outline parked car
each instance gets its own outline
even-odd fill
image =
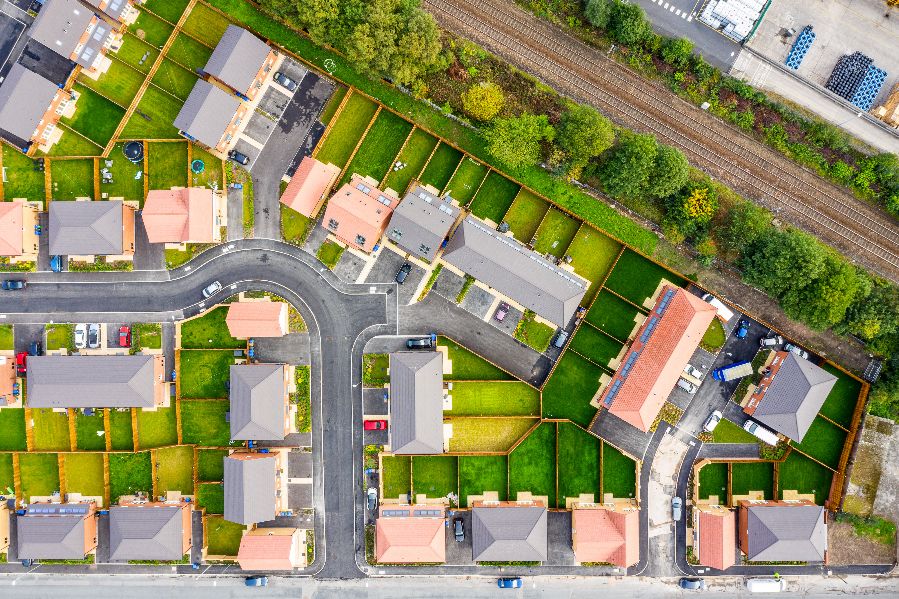
[[[568,332],[562,329],[556,336],[553,342],[553,346],[557,348],[563,348],[567,340],[568,336]]]
[[[703,430],[707,432],[712,432],[721,420],[723,416],[719,410],[714,410],[709,416],[705,422],[703,426]]]
[[[696,392],[697,388],[693,383],[683,378],[679,378],[677,382],[677,386],[688,393],[693,394]]]
[[[679,588],[687,590],[706,590],[706,584],[704,580],[700,578],[688,578],[684,577],[679,580]]]
[[[87,332],[87,342],[88,348],[92,349],[96,349],[100,347],[100,342],[101,330],[99,324],[92,323],[88,325]]]
[[[257,575],[255,576],[250,576],[245,579],[245,586],[252,587],[263,587],[267,586],[267,576],[261,575]]]
[[[385,430],[389,427],[386,420],[366,420],[363,424],[364,430]]]
[[[37,341],[33,341],[30,345],[29,351],[29,355],[34,356],[43,356],[43,350],[42,343]]]
[[[675,522],[680,521],[682,516],[682,507],[683,503],[680,497],[674,496],[671,501],[672,513],[672,517]]]
[[[752,593],[759,592],[781,592],[786,590],[786,581],[781,578],[753,578],[746,581],[746,587],[748,591]]]
[[[28,354],[25,352],[19,352],[16,356],[16,373],[20,376],[24,376],[27,372],[27,360]]]
[[[517,589],[522,588],[522,580],[519,576],[514,578],[502,578],[498,579],[497,583],[499,588],[504,589]]]
[[[685,373],[697,379],[702,379],[704,375],[702,371],[688,363],[684,369]]]
[[[808,352],[795,345],[791,343],[786,343],[784,346],[784,350],[804,359],[810,358]]]
[[[777,445],[779,438],[777,434],[758,423],[752,420],[747,420],[743,426],[744,430],[766,443],[773,446]]]
[[[2,289],[8,291],[12,291],[25,289],[27,286],[27,282],[23,280],[15,279],[8,279],[2,281]]]
[[[740,321],[739,326],[736,332],[736,336],[741,339],[746,337],[750,328],[750,322],[744,319]]]
[[[465,537],[464,534],[464,521],[462,517],[457,517],[453,519],[453,529],[455,540],[458,542],[463,542]]]
[[[395,279],[396,284],[403,284],[409,274],[411,270],[411,265],[407,262],[402,265],[396,274]]]
[[[84,349],[87,345],[87,325],[83,324],[77,324],[74,329],[74,347],[77,349]]]
[[[280,71],[275,73],[273,77],[274,81],[278,83],[287,89],[292,92],[297,91],[298,83],[281,72]]]
[[[431,337],[408,339],[406,345],[408,349],[430,349],[435,345]]]
[[[125,348],[130,348],[132,340],[131,339],[131,329],[128,325],[124,325],[119,328],[119,346]]]
[[[52,271],[57,273],[62,271],[62,257],[58,255],[55,255],[51,257],[49,264]]]
[[[209,298],[221,291],[223,287],[219,281],[214,281],[203,289],[202,293],[204,298]]]
[[[367,490],[367,506],[369,510],[374,510],[377,506],[377,490],[373,487],[369,487]]]
[[[508,314],[510,307],[506,302],[501,302],[498,307],[494,314],[494,319],[499,322],[502,322]]]
[[[778,335],[772,335],[774,336],[766,337],[760,340],[760,347],[773,347],[771,346],[779,345],[783,343],[783,338]]]
[[[250,160],[248,156],[236,150],[232,150],[228,153],[228,157],[232,160],[237,163],[245,166],[249,164]]]

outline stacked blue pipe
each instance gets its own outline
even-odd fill
[[[798,70],[798,69],[815,39],[816,35],[813,31],[811,25],[806,25],[802,30],[796,39],[786,59],[785,63],[790,69]]]

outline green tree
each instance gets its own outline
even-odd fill
[[[741,261],[746,281],[761,288],[778,299],[820,276],[824,265],[825,248],[816,239],[805,233],[794,229],[779,231],[773,229],[746,248]]]
[[[693,48],[693,42],[686,38],[681,37],[679,38],[670,38],[662,44],[661,53],[662,59],[666,62],[677,67],[685,67],[689,62]]]
[[[679,194],[669,197],[666,203],[666,209],[665,220],[682,233],[686,238],[700,239],[705,237],[710,222],[718,210],[718,199],[714,188],[704,184],[694,183],[684,187]]]
[[[408,84],[414,82],[424,74],[441,67],[441,52],[440,31],[432,15],[420,9],[416,9],[411,13],[396,39],[396,50],[392,58],[389,69],[389,73],[392,79],[401,84]]]
[[[856,268],[833,251],[827,251],[823,258],[822,265],[817,277],[810,277],[805,285],[793,285],[781,300],[781,305],[788,316],[806,324],[817,330],[823,330],[842,321],[859,288],[859,280]]]
[[[639,5],[622,2],[621,0],[614,0],[610,13],[608,28],[610,34],[616,42],[627,45],[633,45],[642,42],[650,32],[650,27],[643,10]]]
[[[618,144],[605,154],[603,162],[596,171],[606,192],[615,197],[638,197],[642,192],[654,166],[658,145],[654,136],[650,134],[640,134],[629,131],[623,131],[619,137]]]
[[[612,3],[608,0],[587,0],[584,9],[584,13],[588,21],[595,27],[605,30],[608,26],[612,8]]]
[[[612,123],[591,107],[584,105],[574,104],[562,116],[558,129],[556,142],[565,152],[569,159],[570,172],[581,169],[594,157],[599,155],[613,145],[615,136]]]
[[[885,281],[869,281],[865,286],[864,277],[859,276],[859,290],[842,323],[835,327],[835,331],[842,334],[851,333],[870,343],[874,343],[873,351],[882,351],[889,348],[883,346],[881,340],[893,335],[899,330],[899,289]]]
[[[689,175],[689,164],[683,153],[679,150],[670,146],[659,144],[651,174],[647,179],[645,192],[647,196],[654,198],[662,198],[670,196],[680,190],[687,182]]]
[[[509,168],[516,168],[535,164],[540,160],[542,140],[551,141],[555,135],[554,129],[549,123],[546,115],[521,114],[522,116],[496,119],[484,134],[488,144],[488,151],[499,161]]]
[[[464,111],[475,119],[481,121],[489,121],[498,114],[504,103],[504,96],[501,88],[493,82],[483,82],[470,86],[461,96]]]
[[[747,247],[751,247],[758,239],[772,231],[772,214],[767,210],[747,201],[741,201],[728,210],[723,227],[716,229],[715,235],[720,247],[733,256],[742,255]]]

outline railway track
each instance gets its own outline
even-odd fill
[[[652,132],[662,141],[681,149],[693,163],[755,201],[771,209],[782,218],[808,231],[883,276],[899,282],[899,229],[889,216],[831,184],[734,128],[688,103],[666,89],[635,74],[562,31],[501,0],[425,0],[425,4],[445,26],[459,30],[525,69],[532,71],[572,96],[596,106],[618,122],[634,129]]]

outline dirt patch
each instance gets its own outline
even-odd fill
[[[888,564],[893,563],[896,554],[894,545],[887,545],[856,535],[852,524],[843,522],[831,522],[828,526],[828,541],[829,563],[833,565],[878,564]]]

